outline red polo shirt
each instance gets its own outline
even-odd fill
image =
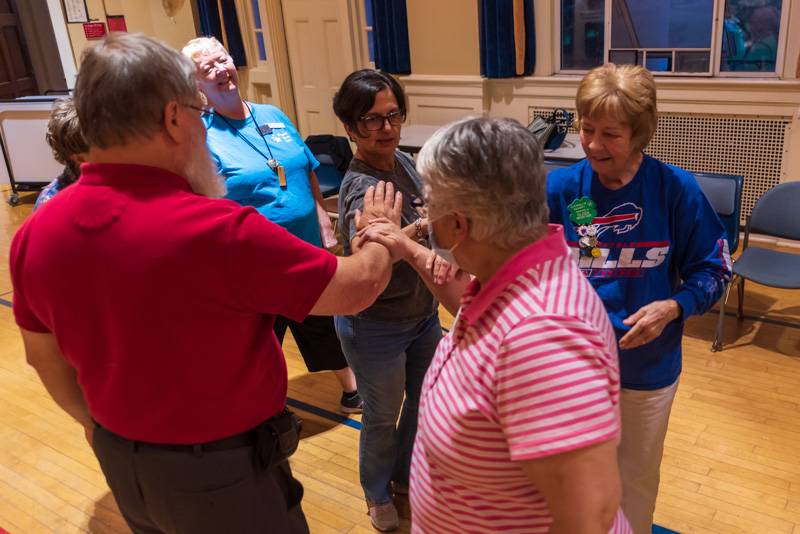
[[[335,273],[336,257],[296,238],[255,211],[226,200],[215,200],[194,194],[185,179],[161,169],[136,165],[86,164],[79,182],[62,192],[24,223],[12,241],[10,257],[16,323],[25,330],[54,333],[65,357],[75,368],[92,416],[103,426],[127,438],[158,443],[197,443],[237,434],[280,412],[286,402],[287,376],[285,361],[272,329],[275,313],[300,321],[307,315]]]

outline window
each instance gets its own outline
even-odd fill
[[[368,55],[369,62],[374,66],[374,43],[373,20],[372,0],[364,0],[364,7],[366,23],[365,30],[367,35]]]
[[[724,72],[775,72],[776,68],[781,21],[782,0],[767,0],[756,5],[750,0],[726,0],[722,37],[720,70]]]
[[[561,70],[588,70],[603,63],[604,39],[604,0],[562,0],[561,19]]]
[[[710,65],[714,0],[613,0],[611,18],[611,40],[608,57],[610,62],[641,64],[653,72],[683,72],[710,74]]]
[[[782,25],[785,15],[781,0],[560,0],[560,72],[585,71],[608,61],[614,63],[643,65],[654,73],[673,75],[774,75],[780,67]]]
[[[260,11],[259,0],[251,0],[251,4],[254,24],[254,32],[257,44],[259,61],[263,62],[267,60],[264,31]]]

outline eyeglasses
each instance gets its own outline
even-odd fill
[[[196,110],[200,112],[201,117],[208,117],[214,115],[214,108],[206,106],[197,106],[190,104],[182,104],[186,107]]]
[[[367,131],[376,131],[382,129],[387,120],[391,126],[398,126],[404,122],[406,118],[405,113],[398,111],[394,111],[385,116],[379,115],[366,115],[360,118],[359,121],[364,126]]]

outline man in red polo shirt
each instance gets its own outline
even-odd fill
[[[10,257],[15,313],[29,361],[56,402],[83,426],[124,516],[134,532],[271,532],[282,533],[308,532],[300,504],[303,488],[292,476],[287,459],[298,443],[294,421],[285,411],[288,372],[272,327],[276,313],[300,322],[309,314],[353,314],[370,305],[388,283],[392,260],[386,248],[371,242],[350,258],[338,258],[298,239],[249,208],[219,198],[225,187],[215,172],[206,148],[203,103],[195,87],[193,62],[158,41],[136,34],[119,34],[84,52],[74,99],[90,152],[80,180],[25,221],[13,240]],[[378,193],[379,209],[393,208],[393,194]]]

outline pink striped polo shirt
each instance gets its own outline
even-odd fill
[[[547,236],[514,255],[483,288],[475,279],[464,294],[452,331],[441,341],[423,383],[418,426],[411,471],[412,531],[431,534],[477,532],[529,533],[546,532],[553,521],[545,500],[523,471],[520,461],[552,455],[617,438],[620,432],[617,345],[604,306],[570,256],[561,226],[549,225]],[[631,532],[620,510],[613,532]]]

